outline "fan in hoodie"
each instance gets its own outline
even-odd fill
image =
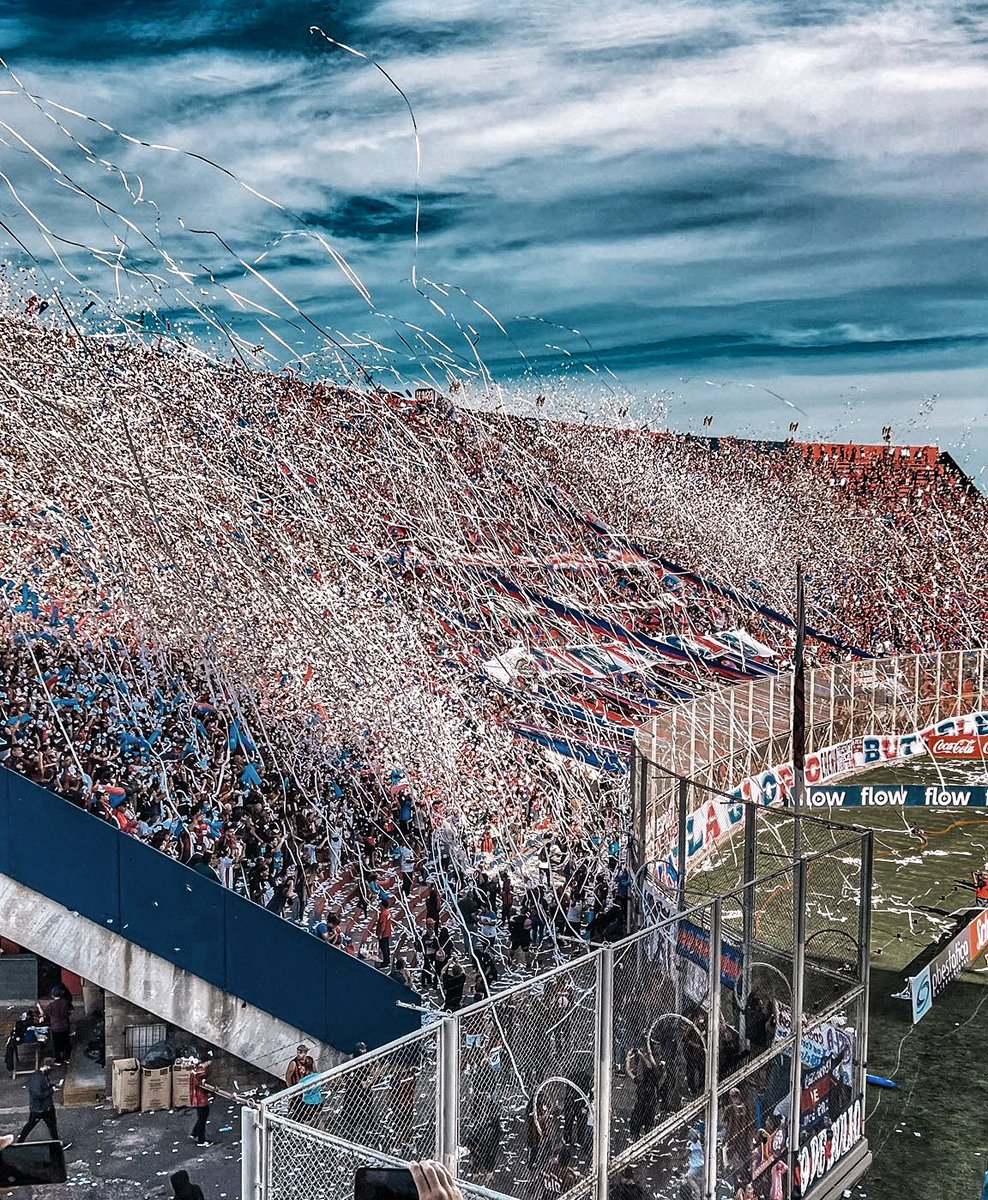
[[[204,1200],[203,1192],[199,1186],[190,1182],[187,1171],[180,1170],[170,1176],[170,1180],[173,1188],[174,1200]]]

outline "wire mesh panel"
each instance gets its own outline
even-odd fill
[[[664,1134],[659,1143],[628,1161],[621,1159],[614,1164],[608,1173],[609,1196],[635,1198],[648,1197],[657,1200],[702,1200],[708,1195],[706,1168],[705,1129],[703,1118],[702,1114]]]
[[[438,1105],[438,1026],[419,1032],[377,1052],[360,1056],[341,1070],[302,1083],[272,1098],[267,1107],[273,1114],[351,1143],[409,1158],[435,1157]]]
[[[917,689],[918,697],[917,713],[919,727],[924,727],[933,722],[939,714],[939,683],[937,654],[928,654],[917,657],[918,669]]]
[[[646,1137],[659,1123],[702,1096],[705,1081],[710,909],[701,907],[615,947],[613,954],[613,1024],[610,1145],[614,1154]]]
[[[353,1200],[355,1172],[362,1167],[401,1167],[406,1165],[400,1158],[365,1147],[351,1145],[324,1133],[307,1129],[301,1130],[292,1123],[274,1117],[267,1121],[267,1146],[268,1158],[266,1174],[267,1200]],[[461,1181],[459,1188],[466,1200],[513,1200],[487,1188]]]
[[[326,1139],[321,1139],[309,1131],[299,1131],[294,1124],[269,1118],[266,1124],[266,1200],[339,1200],[348,1194],[352,1196],[354,1170],[362,1161],[354,1152],[348,1151]]]
[[[745,1072],[753,1059],[766,1052],[773,1044],[778,1006],[792,1004],[794,976],[793,868],[789,867],[770,876],[757,878],[746,886],[722,897],[721,911],[722,931],[720,990],[720,1013],[717,1060],[718,1078],[723,1082]]]
[[[749,1185],[756,1196],[788,1197],[791,1076],[791,1053],[781,1050],[720,1090],[718,1097],[719,1137],[717,1162],[719,1179],[725,1195],[744,1194]]]
[[[862,862],[862,840],[855,835],[829,853],[817,855],[807,861],[807,901],[805,911],[804,1009],[811,1014],[818,1013],[832,1005],[858,985],[860,974],[860,897]]]
[[[486,1180],[524,1200],[541,1200],[542,1195],[565,1192],[592,1174],[592,1138],[596,1050],[597,954],[533,980],[522,989],[493,999],[466,1012],[459,1019],[459,1142],[467,1151],[459,1171],[465,1179]]]

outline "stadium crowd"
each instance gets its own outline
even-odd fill
[[[920,476],[889,455],[852,474],[811,460],[793,443],[767,445],[514,417],[428,392],[415,399],[371,387],[338,387],[210,363],[189,349],[86,338],[11,315],[0,322],[3,459],[0,476],[0,550],[6,601],[0,655],[5,764],[352,953],[377,954],[383,967],[434,988],[449,1007],[487,988],[507,965],[563,950],[566,938],[619,937],[631,887],[621,765],[633,727],[674,699],[786,667],[791,651],[791,562],[803,557],[808,571],[812,659],[978,644],[986,628],[986,504],[953,467]]]

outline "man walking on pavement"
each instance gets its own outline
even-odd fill
[[[52,1085],[49,1075],[51,1064],[45,1063],[37,1070],[31,1074],[26,1085],[29,1096],[29,1112],[28,1119],[18,1137],[18,1142],[23,1142],[39,1122],[44,1121],[53,1140],[60,1141],[56,1118],[54,1092],[62,1084]],[[63,1143],[63,1148],[68,1148],[72,1143]]]

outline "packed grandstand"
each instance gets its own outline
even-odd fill
[[[88,336],[12,312],[0,321],[3,639],[0,685],[6,765],[354,954],[376,956],[383,898],[390,896],[398,967],[456,1007],[465,987],[456,960],[466,927],[485,936],[473,987],[482,995],[510,959],[566,954],[567,939],[607,939],[623,932],[630,883],[626,764],[633,730],[666,706],[719,685],[782,672],[791,664],[794,562],[806,563],[810,662],[984,644],[988,515],[984,499],[948,456],[933,448],[769,443],[555,421],[424,388],[413,396],[372,386],[331,386],[214,362],[188,348]]]

